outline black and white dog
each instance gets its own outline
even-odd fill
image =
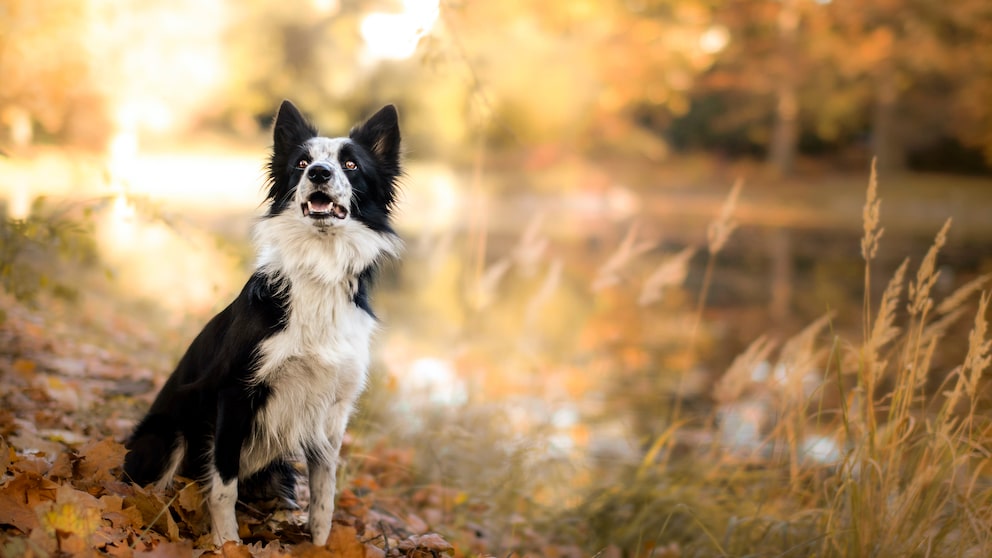
[[[267,213],[254,226],[258,266],[237,298],[207,324],[191,345],[128,441],[124,472],[133,483],[167,485],[176,473],[199,480],[206,486],[214,542],[240,541],[235,513],[239,483],[277,486],[281,495],[291,495],[295,476],[288,460],[296,454],[305,457],[310,482],[309,527],[313,543],[324,544],[331,530],[337,462],[346,425],[366,381],[370,339],[377,324],[369,304],[369,291],[379,263],[398,254],[402,244],[390,224],[400,166],[400,136],[396,109],[388,105],[342,138],[321,137],[290,101],[283,101],[275,120],[273,152],[268,167]]]

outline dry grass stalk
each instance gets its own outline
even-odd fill
[[[933,342],[940,341],[946,334],[949,328],[962,317],[966,314],[966,308],[956,308],[945,312],[938,318],[925,326],[921,335],[920,340],[921,344],[927,345]]]
[[[707,231],[708,249],[710,254],[714,255],[722,250],[733,231],[737,228],[738,224],[733,216],[743,184],[743,180],[738,178],[724,202],[719,215],[717,219],[710,224]]]
[[[900,329],[895,325],[896,312],[902,290],[909,261],[908,259],[904,259],[891,278],[881,298],[877,316],[874,322],[869,339],[869,347],[872,351],[872,356],[877,358],[877,352],[882,347],[897,337]]]
[[[737,400],[748,386],[752,383],[752,377],[753,371],[758,364],[767,360],[772,350],[776,347],[777,343],[769,339],[767,335],[762,335],[750,344],[747,349],[736,357],[724,375],[714,384],[713,397],[718,403],[727,404]]]
[[[811,365],[811,356],[816,353],[815,346],[817,337],[832,321],[836,313],[831,311],[812,322],[799,332],[786,341],[782,348],[779,361],[789,367],[807,367]]]
[[[528,276],[534,273],[543,259],[549,245],[549,239],[541,233],[545,218],[543,213],[537,213],[532,217],[513,251],[513,257],[522,272]]]
[[[706,265],[690,332],[689,352],[694,355],[697,339],[697,335],[712,279],[716,254],[720,252],[732,233],[737,228],[737,223],[732,218],[743,183],[742,179],[738,178],[723,205],[720,214],[716,220],[710,224],[707,231],[709,256]],[[682,402],[681,398],[677,398],[674,406],[673,415],[676,419],[680,417]],[[681,393],[686,380],[687,370],[683,370],[679,382],[679,392]]]
[[[872,158],[871,171],[866,200],[863,210],[863,225],[864,233],[861,245],[862,257],[867,261],[874,259],[877,253],[879,241],[884,232],[884,228],[879,228],[880,218],[880,207],[881,201],[877,194],[878,185],[877,181],[876,158]]]
[[[689,262],[696,251],[695,247],[690,246],[675,255],[670,257],[661,263],[656,269],[645,281],[638,299],[638,305],[646,306],[662,299],[664,290],[669,287],[681,285],[687,277],[689,269]]]
[[[895,325],[896,312],[898,308],[909,260],[905,258],[893,275],[882,295],[879,305],[878,313],[874,320],[868,336],[861,348],[860,355],[855,351],[851,360],[845,362],[844,371],[860,371],[870,381],[866,383],[873,387],[879,374],[887,367],[888,362],[880,358],[879,353],[883,347],[898,337],[901,329]]]
[[[940,314],[948,314],[958,309],[975,293],[980,291],[992,278],[992,274],[984,274],[973,279],[956,289],[951,295],[947,297],[937,306],[936,311]]]
[[[471,299],[475,310],[482,310],[489,306],[495,298],[496,291],[503,278],[512,266],[512,261],[507,258],[502,258],[489,266],[480,277],[472,293]]]
[[[635,221],[631,226],[618,248],[599,269],[592,285],[592,290],[597,291],[612,286],[620,282],[620,271],[638,256],[650,250],[655,246],[655,242],[638,242],[637,237],[639,226]]]
[[[940,250],[946,242],[946,236],[952,220],[949,217],[937,234],[933,243],[922,261],[917,273],[916,282],[910,282],[909,289],[910,302],[909,307],[910,314],[914,316],[923,315],[933,306],[933,302],[929,295],[940,274],[936,269],[936,259]]]
[[[560,285],[563,268],[563,262],[560,258],[556,258],[551,264],[545,277],[541,285],[528,303],[525,315],[527,323],[534,323],[540,311],[554,295]]]
[[[979,303],[979,307],[976,313],[974,326],[969,335],[969,348],[965,359],[964,366],[969,375],[968,390],[968,396],[975,400],[977,394],[978,382],[982,374],[992,361],[992,357],[989,353],[992,342],[987,337],[988,324],[985,317],[992,293],[983,293]]]
[[[992,340],[987,339],[988,324],[985,316],[992,293],[986,292],[981,296],[975,318],[974,326],[969,334],[968,350],[963,363],[954,369],[951,374],[956,376],[957,380],[953,392],[946,394],[947,398],[944,407],[946,411],[953,411],[964,395],[967,395],[973,406],[978,392],[978,382],[984,372],[992,362],[992,357],[989,353],[992,346]]]
[[[870,293],[871,289],[871,261],[876,256],[880,239],[884,233],[884,229],[879,227],[880,221],[880,210],[881,200],[878,196],[877,163],[877,159],[873,157],[869,184],[867,190],[866,201],[863,207],[863,236],[861,242],[861,250],[862,256],[865,261],[864,282],[864,292],[862,322],[864,326],[864,343],[868,346],[872,327],[872,317]]]
[[[823,351],[816,350],[816,339],[831,322],[834,318],[835,312],[829,312],[808,325],[784,343],[779,356],[779,364],[785,370],[786,376],[782,382],[787,398],[784,402],[786,406],[802,406],[806,403],[803,384],[807,379],[807,375],[812,371],[823,355]]]

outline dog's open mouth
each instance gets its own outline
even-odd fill
[[[332,200],[330,196],[322,192],[312,192],[302,206],[303,215],[308,216],[314,219],[323,219],[331,217],[338,219],[345,219],[348,215],[348,209]]]

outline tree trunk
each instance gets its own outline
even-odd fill
[[[898,93],[896,83],[896,76],[891,59],[886,58],[879,65],[875,73],[875,103],[873,108],[871,146],[874,155],[877,159],[877,169],[893,171],[905,168],[905,153],[899,137],[898,122]]]
[[[769,151],[769,161],[773,168],[783,177],[792,173],[795,163],[799,132],[798,116],[799,106],[797,89],[798,55],[798,46],[797,35],[799,20],[798,0],[781,0],[781,8],[778,16],[780,73],[777,77],[775,119],[772,139]]]
[[[797,96],[794,86],[783,82],[778,86],[777,95],[776,116],[769,156],[769,161],[780,176],[788,176],[794,169],[798,139],[798,103]]]

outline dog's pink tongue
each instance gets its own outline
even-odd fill
[[[311,213],[326,213],[330,211],[331,207],[331,202],[309,200],[308,203],[308,208]]]

